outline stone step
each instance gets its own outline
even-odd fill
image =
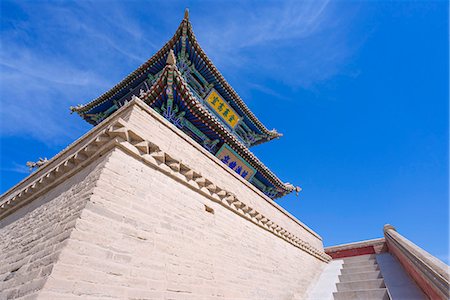
[[[357,281],[370,280],[375,279],[382,278],[380,271],[370,271],[372,272],[355,273],[351,274],[347,274],[339,275],[339,282],[346,282]]]
[[[386,288],[381,288],[379,289],[363,290],[349,291],[337,292],[333,293],[333,296],[335,300],[369,300],[367,299],[374,300],[388,300],[390,299]]]
[[[377,264],[376,260],[370,260],[366,261],[363,261],[351,263],[345,263],[343,264],[343,268],[347,268],[360,267],[366,266],[377,265]]]
[[[375,260],[375,254],[370,254],[368,255],[364,255],[349,257],[343,258],[341,259],[345,262],[343,263],[350,263],[362,261]]]
[[[375,271],[379,270],[378,265],[370,265],[366,266],[361,266],[348,268],[344,268],[340,271],[342,275],[347,274],[359,273]]]
[[[338,283],[336,284],[338,293],[339,292],[344,291],[365,290],[369,290],[373,289],[384,288],[386,287],[383,279],[381,278],[379,279],[368,280],[358,281],[346,282],[342,283]]]

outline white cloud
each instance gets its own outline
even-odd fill
[[[0,169],[3,171],[17,173],[21,174],[25,174],[27,175],[31,173],[31,171],[26,165],[15,163],[17,162],[12,162],[12,166],[8,168],[1,167],[3,168]]]
[[[236,19],[235,11],[230,11],[230,15],[221,17],[220,28],[215,28],[216,29],[224,30],[219,34],[218,32],[210,32],[208,39],[219,43],[221,49],[224,44],[228,47],[235,49],[267,45],[269,43],[308,37],[320,28],[321,24],[327,17],[327,11],[328,1],[314,1],[302,2],[297,1],[293,2],[281,2],[265,7],[260,7],[256,6],[251,8],[241,10]],[[207,26],[210,28],[214,28],[213,26]]]
[[[69,114],[69,106],[81,103],[85,103],[96,97],[111,87],[131,70],[123,67],[129,64],[136,66],[143,62],[150,56],[145,49],[155,52],[157,48],[146,39],[135,20],[124,15],[117,5],[108,5],[108,9],[101,9],[90,2],[81,2],[71,7],[55,4],[22,3],[21,7],[26,17],[20,18],[4,19],[2,29],[0,59],[1,103],[0,107],[1,135],[25,135],[50,144],[67,143],[79,136],[89,127],[77,116]]]
[[[200,43],[215,62],[226,75],[236,73],[254,78],[275,80],[283,83],[293,88],[308,88],[316,83],[326,80],[339,73],[342,67],[359,47],[358,41],[350,41],[348,36],[353,15],[357,9],[357,5],[347,11],[338,10],[336,6],[328,1],[294,1],[282,2],[276,1],[263,6],[252,3],[238,9],[232,7],[233,3],[218,12],[207,13],[193,20],[194,25],[199,24],[208,24],[208,26],[193,26]]]

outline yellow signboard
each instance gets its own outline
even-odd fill
[[[208,103],[210,107],[212,107],[223,120],[233,128],[236,126],[239,121],[239,117],[238,115],[234,110],[219,94],[215,89],[212,89],[212,90],[206,98],[206,102]]]
[[[248,163],[238,154],[226,144],[223,145],[216,154],[216,155],[221,161],[227,165],[246,180],[251,180],[256,173],[256,169],[254,168]]]

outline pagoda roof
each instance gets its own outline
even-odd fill
[[[146,91],[134,96],[143,101],[151,107],[155,106],[156,103],[165,97],[170,94],[181,102],[184,109],[188,110],[192,115],[202,123],[199,127],[205,129],[221,139],[252,166],[272,185],[276,188],[278,192],[274,198],[280,197],[295,190],[300,190],[289,183],[284,183],[271,171],[235,136],[229,132],[218,118],[208,110],[204,106],[192,93],[187,83],[178,69],[176,65],[176,60],[173,51],[169,50],[169,55],[167,56],[166,65],[163,69],[160,75],[153,85]]]
[[[225,79],[216,67],[208,57],[198,43],[189,20],[188,10],[186,10],[184,18],[177,29],[173,37],[157,52],[152,57],[108,91],[85,105],[79,105],[75,107],[70,107],[72,111],[77,113],[90,123],[95,123],[86,115],[114,97],[120,97],[127,93],[133,88],[149,74],[155,75],[160,72],[164,65],[170,50],[172,50],[176,53],[180,53],[182,49],[190,52],[191,56],[201,68],[208,70],[209,79],[216,85],[220,87],[220,93],[238,108],[239,111],[243,113],[251,123],[257,132],[259,132],[264,137],[251,145],[258,144],[269,141],[282,135],[274,129],[272,130],[267,129],[248,107],[237,93]]]

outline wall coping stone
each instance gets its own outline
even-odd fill
[[[321,250],[314,247],[291,233],[240,200],[234,194],[219,187],[218,185],[186,165],[180,160],[163,151],[154,143],[145,139],[128,125],[129,124],[120,117],[137,106],[142,109],[179,135],[227,171],[284,214],[317,238],[322,239],[318,235],[250,184],[229,170],[214,156],[198,145],[166,120],[151,109],[141,99],[135,98],[113,114],[109,118],[74,142],[54,157],[50,161],[9,190],[0,197],[0,221],[8,215],[74,174],[93,160],[102,155],[117,148],[142,161],[148,165],[162,172],[206,197],[291,244],[296,247],[325,262],[329,262],[332,258]]]
[[[404,262],[406,257],[407,262],[413,265],[415,270],[418,271],[425,280],[425,284],[430,286],[442,299],[450,299],[450,267],[410,241],[397,232],[395,228],[391,225],[388,224],[384,226],[385,238],[390,252],[394,254],[402,262]],[[429,295],[425,286],[422,286],[423,282],[415,278],[420,287]],[[398,257],[398,251],[400,252],[402,257]]]
[[[177,134],[203,154],[213,161],[221,168],[240,181],[254,192],[264,199],[267,202],[302,227],[311,234],[317,238],[322,241],[322,237],[315,232],[306,225],[291,214],[282,207],[272,199],[267,196],[248,181],[241,177],[235,172],[225,165],[215,156],[209,152],[191,138],[186,134],[153,110],[147,104],[137,97],[136,97],[131,101],[135,101],[137,107],[141,108],[143,111],[147,113]]]
[[[332,252],[357,248],[365,247],[370,246],[374,246],[381,245],[385,243],[385,239],[383,238],[376,238],[378,239],[373,239],[362,241],[355,242],[343,244],[332,246],[326,247],[324,248],[325,252]]]

